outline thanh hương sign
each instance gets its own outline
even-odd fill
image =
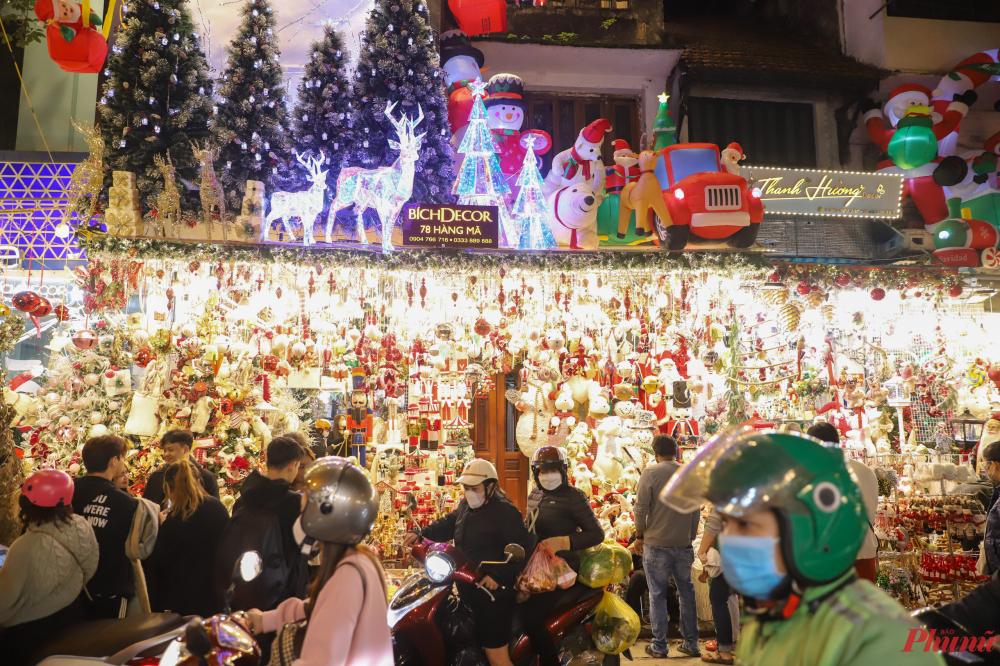
[[[751,190],[758,189],[765,214],[785,214],[882,218],[896,218],[900,216],[903,181],[902,176],[893,174],[740,166],[738,173],[749,181]]]
[[[404,247],[440,247],[482,249],[497,249],[499,245],[499,209],[495,206],[451,205],[442,204],[406,204],[400,213]]]

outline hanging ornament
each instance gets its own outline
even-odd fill
[[[874,288],[870,293],[871,298],[876,301],[880,301],[884,299],[886,295],[885,289],[880,288]]]
[[[4,303],[0,303],[0,317],[5,317],[9,315],[11,311],[10,307]]]
[[[23,312],[31,312],[37,308],[41,303],[41,298],[37,293],[30,291],[23,291],[14,295],[12,302],[15,308]]]
[[[30,311],[30,315],[34,318],[38,318],[46,316],[53,312],[53,307],[47,299],[41,296],[39,305],[34,309]]]
[[[96,346],[98,339],[97,335],[94,331],[87,329],[76,332],[72,338],[72,342],[74,346],[81,350],[88,350]]]

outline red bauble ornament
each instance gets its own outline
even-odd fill
[[[141,368],[145,368],[151,362],[157,358],[155,354],[150,348],[143,348],[136,353],[134,357],[134,364]]]
[[[775,271],[768,277],[768,281],[773,282],[778,282],[780,281],[780,277],[779,272]]]
[[[115,372],[111,370],[108,370],[105,374],[105,376],[109,379],[113,379],[115,376]]]
[[[52,313],[53,307],[47,298],[42,297],[38,306],[29,313],[32,317],[40,318],[48,315]]]
[[[850,276],[845,273],[839,273],[835,278],[835,284],[840,287],[846,287],[850,284],[851,280]]]
[[[59,305],[53,308],[53,313],[59,321],[67,321],[70,317],[70,313],[68,308],[64,305]]]
[[[954,298],[960,296],[963,292],[963,288],[959,283],[950,288],[949,296]]]
[[[880,301],[884,299],[886,295],[885,289],[880,288],[874,288],[870,293],[872,299],[876,301]]]
[[[97,335],[93,330],[85,329],[77,332],[72,338],[72,342],[79,350],[87,350],[93,348],[97,343]]]
[[[479,318],[476,323],[474,327],[475,333],[481,336],[485,336],[489,334],[492,330],[492,326],[483,318]]]
[[[796,291],[801,295],[808,295],[811,291],[811,286],[807,282],[803,281],[797,286]]]
[[[261,366],[265,371],[270,372],[274,372],[277,368],[280,361],[278,357],[271,355],[269,355],[262,358],[261,362]]]
[[[41,305],[42,298],[37,293],[30,291],[22,291],[12,297],[12,303],[17,310],[30,313]]]
[[[224,414],[229,414],[233,411],[234,407],[232,400],[228,398],[221,398],[219,405],[220,412]]]

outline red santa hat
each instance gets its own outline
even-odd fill
[[[614,157],[630,156],[633,154],[627,141],[623,139],[617,139],[613,141],[614,153]]]
[[[896,102],[902,99],[920,99],[922,104],[929,105],[932,95],[932,91],[924,85],[913,83],[906,83],[895,87],[890,94],[889,98],[886,103],[886,108],[892,108]]]
[[[594,121],[584,128],[580,133],[580,137],[587,142],[598,146],[602,144],[604,139],[604,134],[611,131],[610,121],[602,118]]]

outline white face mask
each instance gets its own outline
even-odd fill
[[[293,538],[303,554],[310,558],[319,550],[320,546],[319,542],[305,533],[301,525],[301,516],[299,516],[293,524]]]
[[[476,492],[469,490],[465,490],[465,497],[468,504],[471,509],[477,509],[485,503],[485,492]]]
[[[539,473],[538,477],[539,483],[544,490],[556,490],[562,483],[562,475],[558,472],[550,472],[546,473]]]

